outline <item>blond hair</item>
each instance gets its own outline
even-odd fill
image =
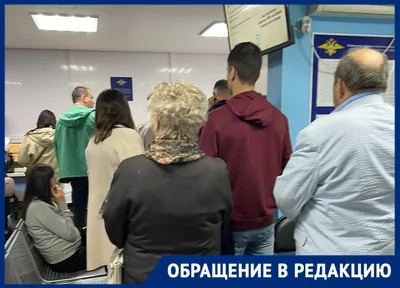
[[[198,86],[187,82],[176,82],[168,83],[164,82],[157,85],[153,90],[149,98],[148,108],[150,119],[153,123],[157,123],[156,139],[180,140],[197,141],[200,129],[206,120],[207,116],[207,101],[205,95]]]

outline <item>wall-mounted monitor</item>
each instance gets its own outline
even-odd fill
[[[290,24],[289,10],[287,5],[224,5],[224,11],[228,30],[229,44],[231,50],[238,44],[244,42],[252,42],[260,47],[263,55],[279,50],[294,44],[294,40],[292,28]]]

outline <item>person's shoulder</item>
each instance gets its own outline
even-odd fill
[[[121,170],[128,170],[143,167],[143,168],[150,164],[152,161],[146,157],[142,154],[138,155],[136,155],[125,159],[121,162],[118,169]]]
[[[214,128],[212,129],[220,130],[225,125],[230,122],[232,118],[231,118],[233,114],[229,107],[226,104],[208,113],[208,118],[205,124],[205,126],[210,126]]]
[[[118,167],[117,172],[118,173],[120,178],[125,179],[129,179],[131,180],[138,176],[142,177],[149,174],[148,171],[152,170],[153,165],[154,167],[154,162],[142,154],[140,154],[125,159],[120,163]]]
[[[212,157],[205,156],[198,160],[197,165],[199,166],[198,169],[202,169],[204,171],[210,172],[214,174],[218,174],[219,173],[223,174],[227,173],[227,166],[225,162],[221,159]]]
[[[122,137],[125,139],[121,139],[122,141],[131,142],[129,141],[140,139],[139,133],[134,129],[126,127],[121,127],[123,126],[112,129],[114,130],[112,134],[118,137]]]
[[[30,215],[32,216],[41,214],[46,213],[46,211],[52,210],[55,211],[56,209],[56,207],[45,202],[40,200],[33,200],[29,205],[27,209],[27,216]]]
[[[21,143],[22,145],[23,143],[23,145],[28,143],[32,141],[31,136],[31,131],[28,131],[23,137]]]
[[[379,113],[375,113],[374,112],[374,116],[383,118],[394,119],[395,111],[395,107],[388,103],[384,102],[372,107],[369,109],[373,109],[377,112],[379,111]]]
[[[348,125],[353,125],[351,119],[352,115],[345,115],[342,113],[333,113],[328,115],[322,116],[316,119],[312,122],[299,133],[297,137],[298,141],[300,138],[302,142],[308,142],[312,143],[316,145],[321,145],[325,143],[341,137],[345,131],[349,130],[344,128],[350,126]]]
[[[328,129],[334,125],[336,119],[332,119],[332,115],[326,115],[316,119],[307,126],[302,130],[301,130],[299,134],[312,136],[320,134],[320,132],[325,130],[326,133]]]
[[[88,110],[86,110],[87,116],[87,120],[90,121],[94,121],[95,117],[95,109],[93,108],[91,108],[83,107]]]
[[[274,116],[274,118],[281,121],[288,122],[288,120],[285,114],[279,109],[270,102],[267,99],[266,101],[268,108],[268,110],[271,111]]]
[[[145,122],[140,125],[139,124],[138,130],[140,131],[144,129],[148,129],[152,128],[152,123],[150,121],[146,121],[148,122]]]
[[[230,112],[228,105],[224,104],[224,105],[213,110],[208,113],[208,119],[217,119],[223,117],[224,117],[225,114]]]

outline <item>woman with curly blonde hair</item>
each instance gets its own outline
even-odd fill
[[[198,138],[199,130],[205,121],[207,113],[207,103],[205,95],[197,86],[189,83],[162,83],[156,86],[149,99],[148,109],[155,133],[155,139],[144,155],[136,156],[123,161],[116,172],[110,190],[109,197],[105,205],[104,218],[106,230],[111,242],[119,248],[123,248],[124,268],[124,284],[143,283],[161,257],[165,255],[217,255],[233,253],[226,227],[229,227],[232,207],[232,199],[229,178],[225,163],[217,158],[206,157],[198,146]]]

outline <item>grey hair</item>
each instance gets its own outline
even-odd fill
[[[338,65],[335,74],[335,80],[340,79],[345,83],[347,87],[351,92],[355,93],[363,91],[377,91],[384,92],[387,90],[389,70],[387,56],[384,54],[382,54],[383,60],[382,64],[376,67],[369,66],[359,62],[350,55],[350,53],[360,49],[351,49],[341,60]]]
[[[80,99],[82,96],[87,94],[89,90],[87,87],[81,86],[77,86],[73,91],[72,93],[72,97],[73,103],[77,103]]]
[[[206,97],[199,87],[193,84],[185,82],[178,82],[168,83],[164,82],[156,86],[150,95],[148,105],[148,109],[152,123],[157,123],[158,129],[156,135],[156,139],[175,140],[185,140],[193,142],[198,141],[199,132],[207,117],[207,104]]]

